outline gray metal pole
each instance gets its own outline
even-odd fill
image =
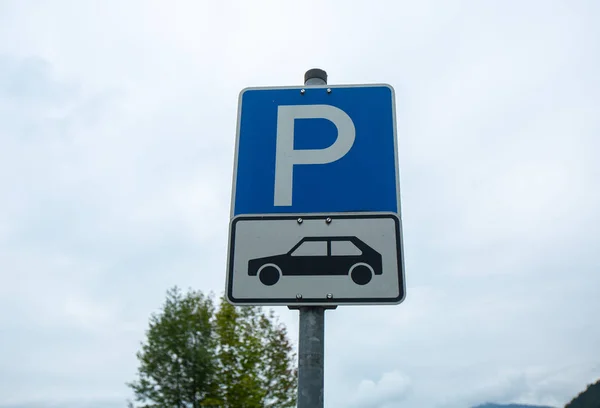
[[[322,307],[311,306],[309,307],[301,307],[299,311],[299,350],[298,373],[298,408],[323,408],[324,404],[324,317],[325,309]]]
[[[299,319],[298,382],[298,408],[324,408],[324,320],[325,308],[316,306],[299,307]],[[320,69],[310,69],[305,74],[305,86],[327,85],[327,73]]]

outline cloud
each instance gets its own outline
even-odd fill
[[[0,3],[0,310],[0,405],[92,404],[106,398],[124,401],[131,395],[125,384],[135,374],[135,356],[150,314],[162,303],[166,289],[172,285],[221,292],[223,288],[238,91],[247,86],[300,84],[305,70],[317,65],[328,70],[331,83],[390,82],[397,93],[400,166],[408,291],[405,303],[392,307],[345,307],[326,313],[326,406],[404,406],[459,408],[489,400],[561,405],[599,376],[597,350],[600,332],[592,323],[599,307],[597,249],[600,245],[598,135],[599,56],[592,39],[597,37],[596,2],[508,2],[493,4],[470,1],[433,2],[307,1],[300,7],[277,1],[247,2],[106,2],[102,8],[60,0],[51,3],[10,1]],[[297,312],[276,308],[295,341],[298,329]]]
[[[410,379],[400,372],[396,370],[391,372],[384,373],[377,382],[370,380],[362,380],[359,384],[354,396],[350,400],[347,406],[352,407],[377,408],[383,408],[395,406],[403,399],[405,395],[410,389]]]

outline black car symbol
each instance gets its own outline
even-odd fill
[[[249,260],[248,265],[248,275],[257,276],[263,284],[269,286],[276,284],[283,275],[297,276],[302,275],[319,275],[323,276],[340,275],[349,275],[354,282],[359,285],[367,285],[374,275],[382,275],[382,257],[379,253],[355,236],[346,236],[342,237],[306,237],[301,240],[286,254],[277,255]]]

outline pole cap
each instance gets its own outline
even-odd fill
[[[307,71],[306,72],[304,77],[304,81],[305,83],[308,81],[312,79],[316,79],[324,81],[325,84],[327,84],[327,75],[326,71],[323,70],[318,68],[314,68]]]

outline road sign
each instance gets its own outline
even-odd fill
[[[390,85],[352,85],[343,86],[247,88],[240,93],[232,200],[227,282],[227,299],[234,304],[315,304],[400,303],[404,297],[403,261],[394,95]]]
[[[369,215],[347,214],[328,219],[320,216],[307,216],[299,222],[296,216],[285,215],[269,216],[241,216],[234,219],[232,226],[229,278],[233,283],[228,294],[229,299],[238,304],[252,304],[256,302],[285,304],[294,303],[367,303],[398,302],[403,298],[401,251],[401,236],[399,220],[392,214],[373,214]]]

